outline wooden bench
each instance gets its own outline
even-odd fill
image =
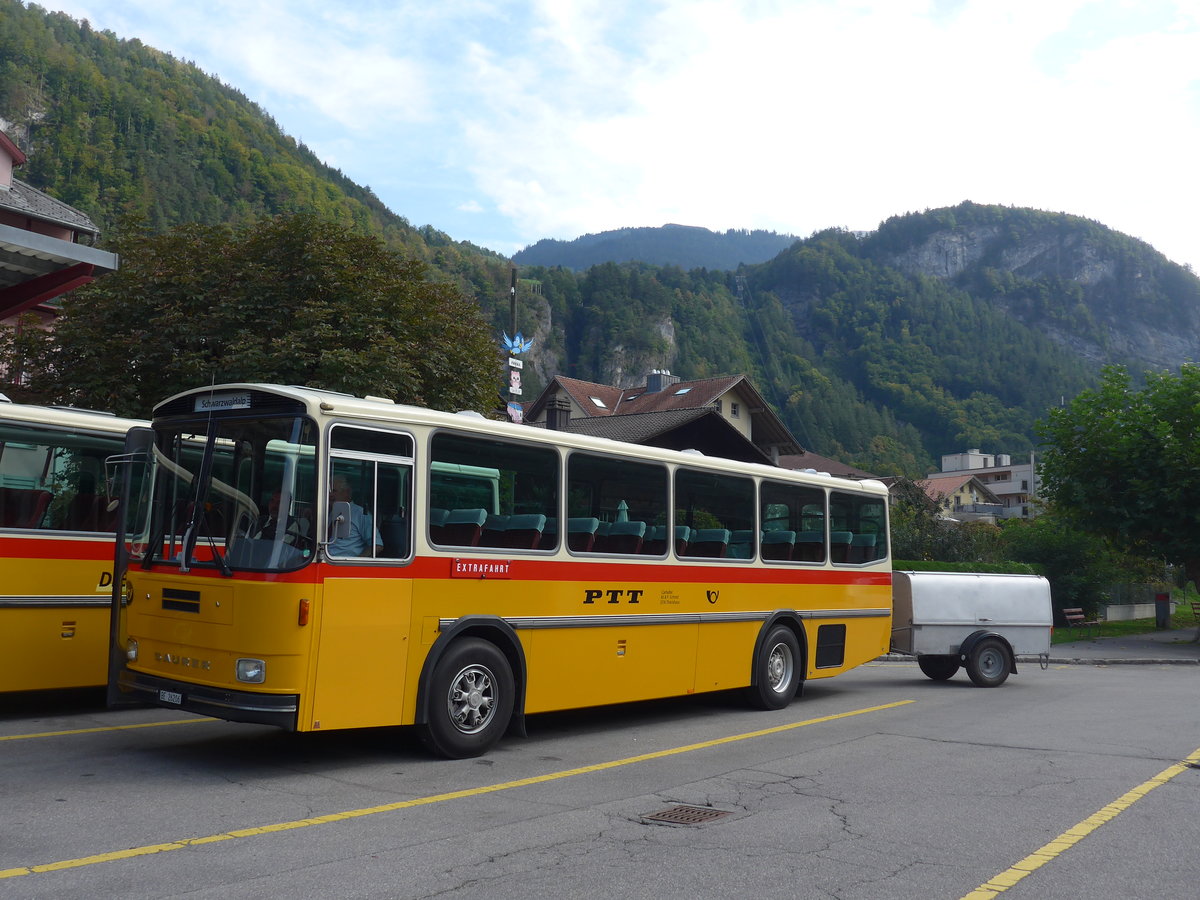
[[[1097,619],[1088,620],[1082,608],[1065,608],[1063,611],[1064,618],[1068,627],[1073,627],[1082,630],[1098,626],[1102,623]]]

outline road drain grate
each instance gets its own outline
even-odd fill
[[[733,814],[731,812],[711,808],[680,805],[652,814],[644,816],[645,820],[672,824],[691,825],[705,824],[722,817]]]

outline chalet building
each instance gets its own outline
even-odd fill
[[[58,313],[53,299],[118,267],[118,256],[89,246],[98,238],[98,229],[86,215],[15,178],[12,171],[26,162],[27,157],[8,136],[0,132],[0,326],[15,327],[18,315],[31,311],[39,317],[42,327],[48,327]]]
[[[1035,501],[1039,485],[1035,463],[1012,464],[1010,455],[982,453],[979,449],[970,449],[960,453],[944,455],[942,459],[941,473],[934,473],[930,478],[951,473],[973,476],[993,494],[1001,507],[998,518],[1028,518],[1036,515]]]
[[[1003,516],[1003,506],[990,488],[971,472],[933,473],[920,483],[928,496],[938,504],[942,517],[962,522],[977,521],[992,523]]]
[[[744,375],[685,381],[667,371],[653,370],[642,387],[619,388],[556,375],[535,401],[524,406],[524,421],[531,425],[670,449],[695,449],[707,455],[758,463],[777,464],[782,456],[803,454],[804,450]]]

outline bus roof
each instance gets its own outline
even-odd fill
[[[124,433],[134,426],[149,427],[150,421],[119,417],[111,413],[64,406],[46,406],[8,401],[0,401],[0,421],[16,421],[29,423],[116,433]]]
[[[635,444],[487,418],[473,411],[453,413],[397,403],[386,398],[372,397],[359,398],[348,394],[300,386],[253,383],[229,383],[190,390],[176,394],[156,404],[154,412],[157,419],[165,408],[178,405],[185,398],[209,395],[218,400],[249,392],[259,392],[290,400],[304,407],[314,419],[346,419],[379,424],[406,424],[435,428],[450,428],[498,437],[634,457],[641,459],[775,478],[783,474],[798,480],[868,493],[887,494],[887,487],[877,479],[855,480],[819,473],[811,473],[705,455],[697,451],[679,451]],[[250,406],[248,397],[245,406],[225,406],[226,409],[244,409]]]

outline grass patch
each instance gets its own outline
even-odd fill
[[[1152,633],[1158,631],[1155,617],[1121,621],[1105,621],[1085,629],[1075,627],[1055,626],[1052,637],[1052,644],[1068,643],[1098,637],[1116,637]],[[1170,620],[1171,629],[1196,629],[1197,622],[1190,609],[1178,608]]]

